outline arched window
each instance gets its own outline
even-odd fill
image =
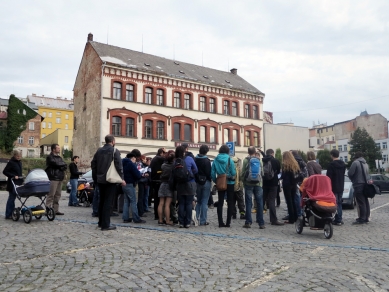
[[[237,102],[232,102],[232,114],[233,116],[237,116],[238,114],[238,107]]]
[[[250,131],[245,131],[245,146],[251,146],[250,135]]]
[[[134,137],[134,119],[132,118],[126,118],[126,136],[129,137]]]
[[[253,119],[259,119],[258,106],[253,106]]]
[[[121,117],[114,116],[112,119],[112,135],[117,136],[121,136]]]
[[[157,123],[157,139],[161,140],[165,139],[165,136],[164,131],[165,125],[164,127],[165,123],[160,121],[158,122]]]
[[[215,98],[210,98],[209,101],[209,112],[211,113],[215,113],[216,111]]]
[[[258,147],[259,145],[259,141],[258,132],[254,132],[253,135],[253,141],[254,139],[253,143],[253,147],[254,146]]]
[[[250,118],[250,105],[246,104],[245,107],[245,118]]]
[[[185,124],[184,127],[184,140],[187,141],[191,141],[192,132],[192,128],[191,125],[187,124]]]
[[[233,130],[233,143],[234,141],[236,145],[239,145],[239,131],[237,130]]]
[[[224,106],[223,111],[223,112],[225,115],[229,115],[229,101],[225,100],[223,106]]]
[[[224,129],[223,134],[223,143],[225,143],[229,141],[229,131],[231,130],[227,129]]]
[[[164,104],[164,90],[160,89],[157,89],[157,99],[156,101],[157,105],[163,106]]]
[[[134,101],[134,86],[130,84],[127,84],[126,87],[126,100],[129,101]]]
[[[190,109],[191,107],[190,108],[191,102],[191,96],[189,94],[185,94],[184,97],[184,109]]]
[[[145,123],[145,138],[152,138],[152,121],[148,120],[146,120]]]
[[[209,133],[210,137],[210,141],[208,142],[212,143],[216,143],[216,128],[214,127],[210,127],[210,135]]]
[[[113,95],[113,99],[117,99],[120,100],[121,98],[121,94],[122,84],[119,82],[114,82]]]
[[[199,141],[202,142],[206,142],[206,128],[205,126],[201,126],[200,129],[200,137]]]
[[[178,92],[174,92],[174,102],[173,106],[176,108],[181,108],[181,94]]]
[[[200,111],[201,111],[205,112],[206,110],[206,97],[202,97],[204,96],[200,97]]]
[[[177,140],[181,140],[181,133],[180,135],[181,129],[181,125],[178,123],[174,123],[174,138],[172,139]]]
[[[153,91],[152,88],[147,87],[146,89],[145,87],[145,104],[152,104],[152,95]]]

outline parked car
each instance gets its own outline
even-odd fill
[[[79,185],[86,182],[91,184],[92,182],[93,184],[92,172],[90,169],[89,171],[82,175],[78,180],[78,185]],[[70,181],[69,181],[66,186],[66,190],[68,194],[69,193],[71,192],[71,186]]]
[[[386,176],[382,174],[371,174],[371,177],[375,185],[377,185],[380,190],[380,191],[385,192],[385,191],[389,191],[389,177]]]

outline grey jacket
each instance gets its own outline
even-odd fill
[[[353,185],[366,183],[370,178],[368,165],[363,157],[360,157],[353,162],[348,172],[348,175],[353,184]],[[362,162],[363,168],[364,173],[365,171],[366,181],[364,179],[360,162]]]

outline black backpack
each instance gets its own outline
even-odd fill
[[[172,172],[172,179],[173,177],[175,183],[185,183],[192,179],[192,176],[190,172],[187,168],[184,158],[177,158],[174,162]]]

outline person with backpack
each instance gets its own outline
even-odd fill
[[[236,172],[235,166],[232,160],[229,155],[230,150],[228,146],[224,144],[220,147],[219,152],[212,164],[211,173],[212,181],[217,183],[217,178],[220,174],[222,178],[225,174],[226,178],[227,189],[223,190],[218,189],[218,200],[217,209],[218,221],[219,227],[230,227],[233,210],[234,206],[233,202],[234,192],[234,188]],[[223,218],[223,208],[225,195],[227,195],[227,219],[225,224]]]
[[[177,146],[175,153],[175,159],[171,177],[169,181],[170,186],[172,191],[176,190],[179,204],[178,214],[179,228],[189,228],[191,223],[193,203],[196,192],[196,183],[194,178],[198,171],[197,167],[192,157],[188,156],[185,156],[185,149],[181,146]]]
[[[355,152],[354,160],[348,172],[348,176],[352,182],[354,190],[354,194],[357,204],[359,208],[359,217],[351,224],[364,224],[369,222],[370,212],[370,205],[367,197],[364,193],[364,185],[367,183],[372,183],[369,173],[369,167],[364,158],[362,152]]]
[[[280,162],[274,157],[274,149],[266,149],[266,155],[262,158],[263,166],[263,192],[265,197],[267,197],[267,206],[268,206],[271,225],[282,226],[280,225],[285,225],[277,219],[276,208],[275,204],[277,199],[278,189],[278,183],[279,181],[278,176],[280,172],[281,168]]]
[[[199,150],[199,154],[195,157],[195,162],[198,169],[198,172],[196,176],[196,184],[197,182],[196,190],[197,196],[196,215],[200,226],[205,225],[210,225],[207,221],[207,217],[208,203],[209,198],[211,189],[211,163],[207,155],[209,148],[207,145],[201,145]]]
[[[240,179],[241,171],[241,166],[242,162],[241,161],[238,157],[234,156],[232,159],[235,165],[236,173],[236,177],[234,187],[234,192],[233,205],[234,205],[232,218],[235,219],[237,218],[237,212],[236,205],[237,203],[240,215],[240,219],[245,219],[245,210],[244,193],[243,191],[244,187],[243,183]]]
[[[243,162],[242,172],[241,177],[244,187],[245,191],[245,200],[246,208],[245,221],[244,228],[251,228],[252,222],[251,210],[252,206],[253,194],[257,205],[256,220],[259,225],[259,229],[265,229],[265,226],[263,216],[263,197],[262,180],[263,170],[260,159],[256,157],[256,148],[252,146],[248,147],[248,151],[249,157],[245,158]]]
[[[168,225],[172,226],[174,224],[170,220],[171,215],[170,212],[170,207],[172,200],[174,192],[170,188],[168,183],[171,176],[172,175],[173,163],[175,156],[175,151],[169,150],[166,156],[166,160],[161,167],[162,172],[160,176],[161,184],[159,188],[159,194],[158,192],[159,200],[158,213],[159,217],[158,221],[158,225]],[[165,216],[165,222],[163,221]]]
[[[288,220],[285,221],[285,223],[293,224],[297,220],[298,216],[297,206],[295,202],[295,198],[297,193],[297,183],[299,175],[300,169],[297,161],[293,156],[291,152],[287,151],[283,153],[282,172],[281,176],[284,193],[285,199],[287,204],[288,212]]]

